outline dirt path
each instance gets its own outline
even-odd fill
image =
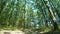
[[[12,31],[2,30],[1,32],[0,30],[0,34],[26,34],[24,32],[20,31]]]

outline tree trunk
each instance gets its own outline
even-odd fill
[[[58,28],[56,21],[56,17],[55,17],[53,12],[51,6],[48,6],[48,4],[47,6],[48,0],[46,4],[45,1],[46,0],[42,0],[43,4],[44,4],[45,8],[47,8],[52,18],[53,22],[54,31],[59,29]]]
[[[51,8],[49,8],[49,11],[51,15],[53,22],[54,31],[59,29],[58,28],[56,21],[56,17],[55,17]]]

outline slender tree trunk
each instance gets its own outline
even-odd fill
[[[53,11],[51,7],[47,5],[48,4],[44,2],[46,1],[42,0],[43,4],[44,4],[45,8],[47,8],[52,18],[53,22],[54,31],[59,29],[58,28],[56,21],[56,17],[54,15]],[[48,2],[48,1],[47,0],[47,2]]]
[[[53,13],[52,9],[50,7],[49,11],[53,20],[53,22],[54,30],[58,30],[58,27],[56,22],[56,18]]]
[[[45,22],[46,27],[48,27],[48,23],[46,19]]]

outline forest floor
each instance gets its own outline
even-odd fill
[[[15,30],[16,31],[10,31],[6,30],[2,30],[1,29],[0,34],[26,34],[24,32]]]
[[[60,31],[56,31],[52,32],[54,31],[44,32],[40,32],[36,31],[34,32],[30,31],[32,32],[27,31],[23,32],[25,31],[16,30],[12,31],[8,30],[2,30],[1,29],[0,34],[60,34]]]
[[[50,32],[41,33],[44,34],[60,34],[60,31],[48,31]]]

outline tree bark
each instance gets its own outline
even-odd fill
[[[46,9],[47,8],[52,18],[53,22],[53,25],[54,29],[53,27],[54,31],[59,29],[56,22],[56,17],[55,17],[52,9],[50,5],[49,7],[46,2],[45,4],[45,1],[43,0],[42,1],[44,5]],[[47,0],[47,2],[48,2],[48,1]]]
[[[56,17],[55,17],[51,8],[49,8],[49,11],[51,15],[53,22],[54,31],[59,29],[58,28],[56,21]]]

